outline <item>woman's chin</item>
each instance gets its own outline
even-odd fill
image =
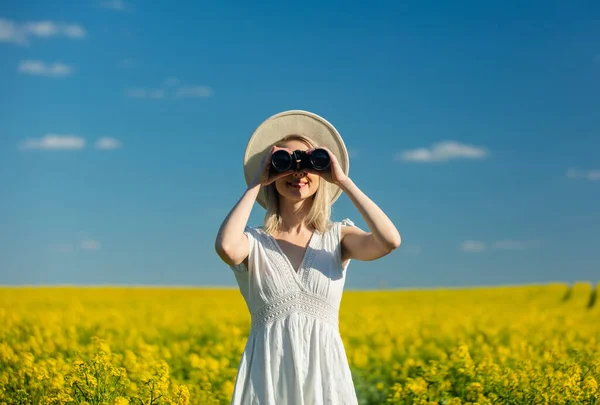
[[[293,191],[291,190],[287,190],[285,194],[281,194],[282,197],[287,200],[291,202],[296,203],[301,202],[308,199],[313,195],[309,193],[302,190],[297,190]]]
[[[314,186],[314,184],[308,183],[303,184],[302,186],[298,187],[297,183],[295,184],[287,181],[277,184],[276,188],[280,196],[281,197],[290,202],[295,203],[301,202],[312,197],[317,191]]]

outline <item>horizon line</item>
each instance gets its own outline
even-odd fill
[[[0,284],[0,288],[12,288],[16,289],[21,288],[112,288],[156,289],[187,289],[210,290],[220,289],[227,290],[239,290],[239,286],[225,285],[206,285],[154,284],[99,284],[58,283],[54,284],[18,284],[6,285]],[[600,280],[595,282],[588,280],[569,281],[556,281],[525,283],[505,284],[488,284],[453,286],[437,286],[380,288],[344,288],[344,291],[370,292],[371,291],[383,292],[388,291],[407,291],[430,290],[484,289],[520,287],[545,286],[556,285],[572,286],[578,284],[587,284],[593,286],[596,284],[600,284]]]

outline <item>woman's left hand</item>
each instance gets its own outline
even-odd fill
[[[304,169],[305,172],[317,175],[329,182],[339,186],[342,182],[348,178],[340,166],[335,155],[331,151],[325,147],[320,147],[318,148],[326,150],[329,155],[330,159],[330,165],[328,169],[322,171],[310,169]],[[307,152],[310,153],[315,149],[309,149]]]

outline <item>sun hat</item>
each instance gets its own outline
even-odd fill
[[[244,156],[244,172],[246,183],[249,184],[257,174],[264,156],[269,152],[272,145],[288,135],[300,135],[310,138],[317,146],[328,148],[335,156],[343,172],[347,175],[349,171],[349,157],[343,140],[336,128],[324,118],[314,113],[301,110],[289,110],[274,115],[262,122],[252,135],[247,144]],[[342,192],[338,186],[325,181],[325,187],[328,187],[332,205],[338,199]],[[263,208],[267,207],[265,190],[262,186],[257,197],[257,201]]]

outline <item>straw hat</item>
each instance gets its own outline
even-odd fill
[[[347,175],[349,170],[349,159],[345,145],[340,135],[333,125],[323,118],[311,112],[299,110],[289,110],[277,114],[267,119],[254,131],[247,144],[244,159],[244,176],[247,184],[255,178],[265,155],[269,152],[272,145],[286,136],[292,134],[306,136],[315,142],[317,146],[328,148],[335,156],[343,172]],[[342,192],[340,188],[333,184],[325,181],[325,186],[329,188],[332,204],[338,199]],[[262,186],[256,201],[266,210],[266,193]]]

